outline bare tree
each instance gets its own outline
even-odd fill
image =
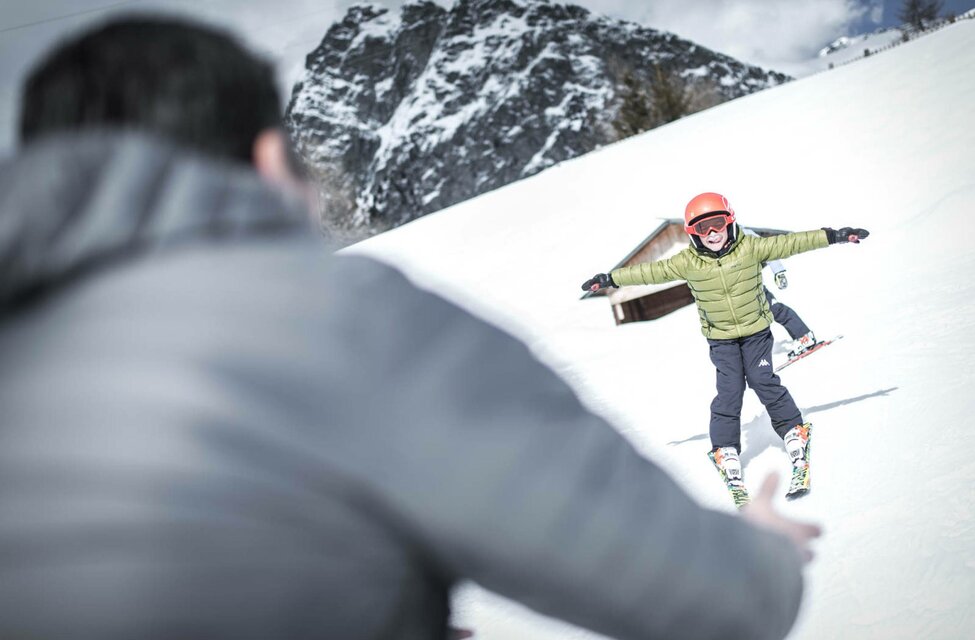
[[[698,78],[685,83],[688,102],[687,115],[708,109],[726,101],[726,99],[721,93],[716,81],[711,78]]]
[[[620,106],[612,125],[618,139],[629,137],[668,123],[690,114],[710,108],[726,101],[712,79],[701,79],[687,80],[678,74],[667,70],[657,64],[653,66],[653,82],[640,77],[631,69],[618,69]]]
[[[659,65],[655,65],[655,81],[652,86],[651,101],[651,111],[658,126],[674,121],[690,113],[690,104],[691,100],[690,93],[686,84],[680,76],[670,72],[665,72]]]
[[[904,24],[910,25],[914,30],[923,30],[927,24],[936,20],[943,6],[943,0],[905,0],[900,14],[900,18]]]
[[[357,225],[352,221],[357,208],[356,199],[356,186],[354,178],[335,161],[322,161],[317,165],[308,167],[308,177],[317,190],[318,219],[320,230],[336,248],[349,245],[386,230],[378,224]]]
[[[619,140],[624,138],[641,133],[656,126],[651,108],[651,101],[642,83],[637,80],[631,71],[627,70],[622,74],[621,103],[617,118],[612,122]]]

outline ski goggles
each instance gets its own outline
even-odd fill
[[[685,231],[690,234],[701,236],[707,236],[711,231],[722,232],[733,222],[733,218],[725,213],[705,218],[685,227]]]

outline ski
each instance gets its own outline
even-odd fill
[[[792,477],[789,488],[785,496],[787,500],[793,500],[807,494],[810,490],[810,469],[809,465],[810,457],[811,423],[805,423],[795,428],[799,431],[793,436],[791,431],[786,436],[786,448],[790,455],[793,467]]]
[[[838,335],[830,339],[816,342],[813,346],[797,355],[790,352],[788,360],[775,368],[775,373],[794,363],[839,340],[844,337],[842,335]]]
[[[729,478],[721,464],[721,460],[716,455],[717,451],[709,451],[708,455],[720,475],[728,490],[736,507],[740,509],[750,501],[750,497],[745,487],[742,479],[740,473],[737,478]]]

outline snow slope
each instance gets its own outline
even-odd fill
[[[864,226],[873,234],[863,244],[834,246],[787,260],[790,287],[780,293],[822,337],[842,332],[847,338],[780,374],[808,419],[814,423],[813,492],[801,501],[780,504],[784,512],[823,524],[825,532],[809,570],[806,600],[792,638],[971,638],[975,592],[975,462],[969,436],[975,384],[975,250],[975,126],[975,21],[964,21],[885,53],[725,104],[544,171],[539,174],[348,248],[396,264],[416,280],[516,333],[578,390],[584,401],[678,479],[703,505],[731,510],[731,502],[705,455],[713,372],[692,306],[659,320],[615,327],[606,299],[579,300],[581,281],[614,265],[666,217],[679,217],[688,198],[707,189],[727,194],[744,224],[801,230],[823,226]],[[457,594],[457,623],[474,627],[483,639],[594,637],[472,587]],[[754,489],[768,470],[785,476],[788,462],[763,408],[749,391],[743,413],[745,481]]]

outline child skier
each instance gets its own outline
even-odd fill
[[[870,234],[864,229],[844,227],[838,230],[827,228],[763,238],[741,234],[731,205],[725,197],[716,193],[703,193],[690,200],[685,211],[685,229],[693,245],[670,258],[617,269],[608,274],[599,273],[581,285],[584,290],[658,283],[677,280],[686,280],[697,304],[702,331],[710,347],[710,357],[717,371],[717,394],[711,404],[710,435],[712,448],[709,454],[739,508],[749,501],[743,481],[740,460],[740,415],[746,382],[756,393],[768,412],[774,429],[784,442],[793,464],[793,478],[787,495],[790,499],[805,494],[809,488],[809,446],[810,424],[805,423],[797,406],[771,366],[773,339],[769,327],[773,319],[761,276],[763,263],[837,243],[856,242]]]

